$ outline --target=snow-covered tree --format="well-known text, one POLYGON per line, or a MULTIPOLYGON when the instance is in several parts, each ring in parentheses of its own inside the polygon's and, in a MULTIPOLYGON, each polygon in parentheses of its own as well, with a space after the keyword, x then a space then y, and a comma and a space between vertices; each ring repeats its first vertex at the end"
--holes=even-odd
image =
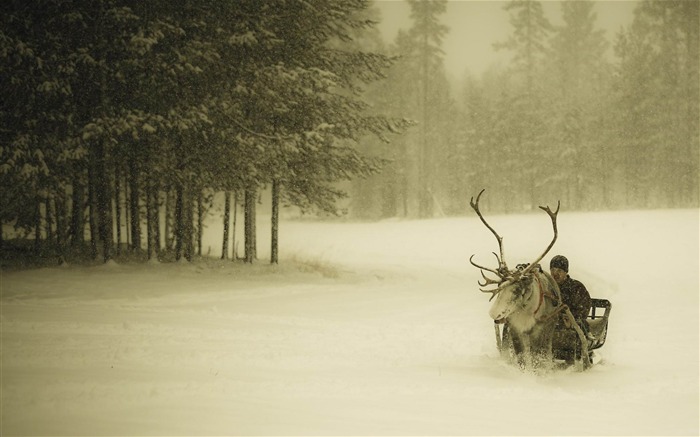
POLYGON ((611 66, 605 55, 607 46, 603 31, 596 28, 595 4, 590 1, 563 2, 561 6, 563 25, 555 27, 551 42, 551 87, 546 93, 552 97, 547 108, 551 122, 549 143, 553 146, 547 149, 546 157, 553 165, 554 173, 548 179, 548 185, 568 188, 559 192, 559 196, 569 207, 577 209, 586 204, 587 198, 599 191, 593 190, 596 180, 609 174, 612 170, 608 160, 604 159, 606 145, 601 134, 605 123, 601 116, 609 105, 609 85, 612 72, 611 66))
POLYGON ((214 1, 138 2, 102 0, 92 2, 47 0, 27 6, 15 1, 3 2, 1 45, 6 62, 0 66, 4 84, 0 116, 3 121, 0 180, 9 189, 22 186, 2 210, 2 221, 37 230, 42 220, 49 224, 42 233, 64 245, 63 231, 71 215, 73 240, 79 242, 84 231, 83 202, 88 198, 92 252, 107 261, 112 257, 113 209, 117 205, 117 229, 121 230, 122 200, 126 206, 131 242, 137 252, 142 246, 141 225, 146 220, 148 257, 154 258, 160 246, 160 213, 162 201, 175 192, 175 208, 168 202, 166 220, 172 215, 176 257, 193 258, 195 224, 204 190, 246 191, 250 196, 267 183, 283 184, 284 199, 300 206, 335 210, 334 201, 341 193, 333 184, 338 180, 376 171, 379 162, 359 154, 354 145, 364 134, 382 136, 402 124, 367 111, 368 105, 361 97, 361 85, 380 78, 390 61, 386 56, 339 46, 372 23, 361 16, 369 2, 360 0, 308 1, 214 1), (66 209, 67 192, 73 192, 71 213, 66 209))
POLYGON ((618 94, 617 117, 620 127, 616 140, 622 145, 616 159, 624 173, 625 200, 629 206, 648 206, 655 205, 672 206, 698 203, 698 155, 700 148, 698 126, 698 81, 698 64, 700 56, 698 50, 698 3, 689 1, 667 2, 644 1, 637 8, 632 26, 619 35, 615 48, 620 59, 617 86, 618 94))

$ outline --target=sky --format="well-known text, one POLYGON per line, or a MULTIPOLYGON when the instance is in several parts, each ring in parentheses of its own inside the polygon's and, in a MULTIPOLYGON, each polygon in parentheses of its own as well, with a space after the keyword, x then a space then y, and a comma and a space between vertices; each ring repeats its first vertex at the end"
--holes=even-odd
MULTIPOLYGON (((495 52, 492 47, 493 43, 505 41, 511 31, 508 12, 502 9, 508 3, 504 1, 474 0, 448 0, 447 12, 443 16, 443 21, 450 29, 443 46, 445 53, 445 67, 450 76, 459 78, 467 71, 479 75, 494 63, 507 63, 508 55, 505 51, 495 52)), ((639 2, 632 0, 596 1, 596 10, 598 17, 598 28, 605 29, 610 41, 621 27, 629 25, 632 21, 634 6, 639 2)), ((409 6, 405 0, 376 0, 377 4, 382 13, 383 19, 378 26, 386 41, 393 42, 399 29, 407 29, 411 27, 409 16, 409 6)), ((546 14, 552 24, 560 24, 560 1, 543 1, 543 6, 546 14)))

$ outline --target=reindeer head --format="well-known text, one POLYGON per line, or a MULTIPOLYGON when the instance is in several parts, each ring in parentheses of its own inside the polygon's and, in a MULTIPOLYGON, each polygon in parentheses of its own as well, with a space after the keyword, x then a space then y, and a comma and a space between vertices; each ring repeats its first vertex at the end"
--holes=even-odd
POLYGON ((509 269, 505 261, 503 239, 485 220, 479 209, 479 200, 485 189, 482 189, 475 202, 473 196, 469 203, 486 227, 492 232, 498 241, 500 256, 493 252, 498 262, 498 267, 494 269, 478 265, 472 261, 474 254, 470 258, 470 263, 475 267, 479 268, 484 282, 479 282, 480 287, 487 287, 494 284, 497 288, 480 288, 481 292, 492 293, 491 300, 498 295, 496 301, 488 313, 494 320, 500 320, 506 318, 525 302, 532 293, 532 283, 535 273, 541 271, 539 263, 554 245, 558 235, 556 220, 560 205, 558 201, 557 210, 552 212, 549 207, 538 206, 548 214, 552 222, 554 237, 543 253, 531 263, 518 265, 514 270, 509 269), (484 272, 490 272, 498 278, 488 277, 484 272))

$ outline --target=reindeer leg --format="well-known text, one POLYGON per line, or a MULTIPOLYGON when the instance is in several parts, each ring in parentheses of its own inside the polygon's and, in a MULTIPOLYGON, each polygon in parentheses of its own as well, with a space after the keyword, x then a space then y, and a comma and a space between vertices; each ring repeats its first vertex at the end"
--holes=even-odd
POLYGON ((533 355, 532 344, 528 335, 521 335, 522 349, 522 353, 523 363, 525 368, 531 370, 534 368, 533 361, 533 355))
POLYGON ((494 326, 496 338, 497 348, 500 354, 503 352, 503 348, 501 335, 500 328, 498 323, 494 323, 494 326))
POLYGON ((507 352, 508 356, 510 362, 514 362, 520 366, 524 365, 523 360, 523 345, 521 339, 521 335, 514 331, 509 325, 507 331, 504 330, 504 352, 507 352), (507 341, 510 343, 506 343, 506 333, 507 333, 507 341))
POLYGON ((553 361, 552 340, 553 342, 553 326, 544 326, 536 341, 537 345, 535 351, 536 355, 535 359, 537 368, 546 371, 552 369, 553 361))
POLYGON ((572 314, 569 308, 567 307, 564 312, 565 316, 570 322, 572 326, 576 332, 579 338, 581 345, 582 350, 581 353, 581 357, 583 369, 584 370, 588 369, 591 365, 588 348, 588 343, 586 337, 578 324, 572 314))

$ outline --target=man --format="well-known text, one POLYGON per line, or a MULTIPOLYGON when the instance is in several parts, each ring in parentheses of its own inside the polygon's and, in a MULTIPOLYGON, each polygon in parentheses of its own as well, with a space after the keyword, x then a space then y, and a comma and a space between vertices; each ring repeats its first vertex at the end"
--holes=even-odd
POLYGON ((569 265, 568 259, 561 255, 554 256, 550 263, 550 272, 560 289, 563 303, 567 305, 575 318, 581 325, 581 321, 585 320, 589 313, 591 305, 591 300, 590 295, 585 286, 579 281, 573 279, 568 275, 569 265))
MULTIPOLYGON (((550 273, 559 286, 563 303, 567 305, 579 326, 583 329, 584 333, 588 331, 588 327, 585 321, 589 313, 591 305, 591 300, 589 292, 581 282, 571 278, 568 273, 569 267, 569 263, 567 258, 561 255, 556 255, 550 262, 550 273)), ((580 353, 580 347, 578 337, 571 328, 567 319, 561 318, 557 326, 557 331, 553 343, 555 350, 555 356, 559 358, 564 359, 569 363, 572 363, 576 352, 580 353)))

